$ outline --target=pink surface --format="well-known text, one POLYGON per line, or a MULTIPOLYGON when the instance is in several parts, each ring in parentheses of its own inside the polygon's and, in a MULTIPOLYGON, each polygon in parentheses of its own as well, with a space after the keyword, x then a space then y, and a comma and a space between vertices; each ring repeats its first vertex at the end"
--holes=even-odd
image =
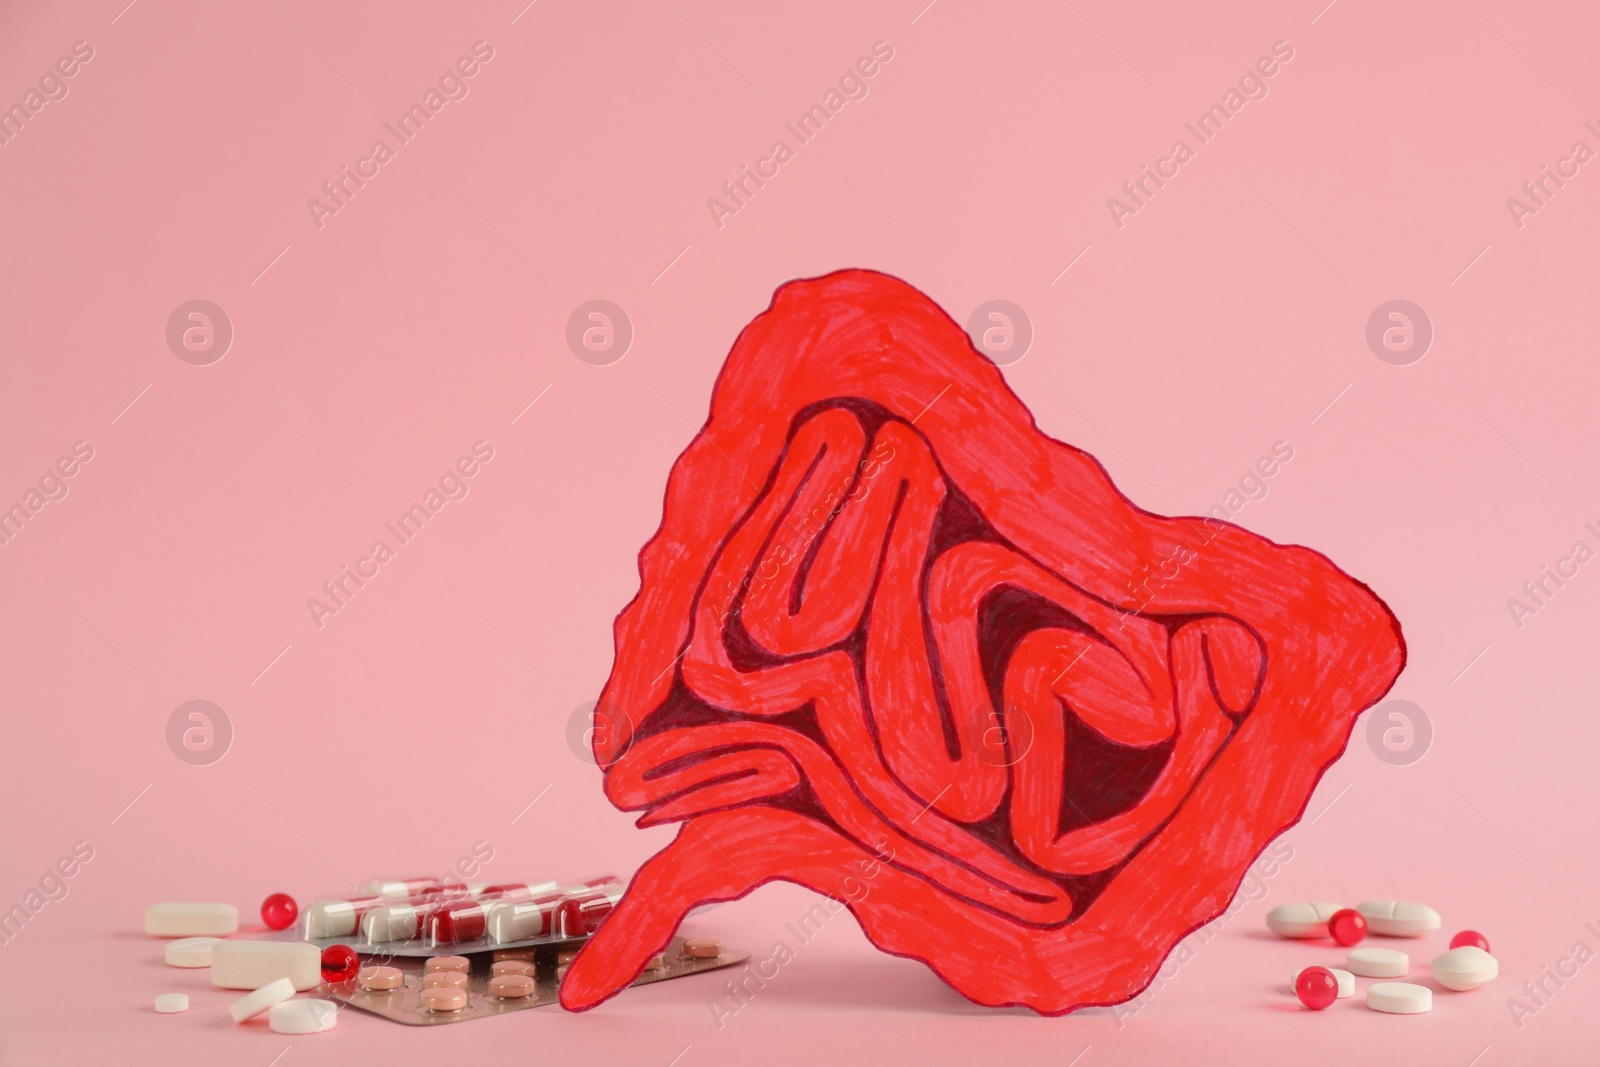
POLYGON ((286 0, 238 6, 117 1, 0 13, 0 104, 17 103, 83 41, 0 152, 5 383, 0 390, 0 505, 38 508, 0 548, 0 686, 6 711, 0 907, 38 905, 0 946, 0 1055, 14 1063, 261 1063, 417 1061, 440 1053, 488 1062, 978 1062, 1123 1063, 1362 1063, 1387 1050, 1419 1064, 1588 1063, 1600 1028, 1600 965, 1572 961, 1576 943, 1600 950, 1592 664, 1600 522, 1592 329, 1600 192, 1589 150, 1599 150, 1600 80, 1590 54, 1600 17, 1580 4, 1232 4, 1176 13, 1165 6, 810 5, 783 10, 676 0, 602 9, 560 1, 452 4, 447 14, 286 0), (1381 593, 1405 625, 1410 664, 1394 690, 1432 722, 1431 748, 1413 763, 1380 760, 1363 719, 1274 865, 1132 1005, 1051 1019, 969 1005, 916 963, 878 955, 842 911, 795 932, 820 897, 778 885, 690 920, 763 961, 782 940, 794 956, 735 1013, 717 976, 635 990, 581 1018, 552 1008, 420 1033, 350 1013, 333 1033, 292 1039, 232 1024, 204 973, 166 968, 140 917, 155 900, 228 900, 250 914, 272 890, 307 898, 372 875, 442 872, 465 859, 496 880, 630 871, 673 831, 639 831, 606 803, 581 749, 582 716, 611 666, 611 619, 636 590, 635 552, 659 524, 666 471, 704 419, 712 379, 735 335, 783 281, 847 266, 887 270, 932 295, 962 324, 986 300, 1011 300, 1032 322, 1032 347, 1004 373, 1048 433, 1092 451, 1139 506, 1170 515, 1233 505, 1233 520, 1277 541, 1312 544, 1381 593), (1274 902, 1424 899, 1445 914, 1445 930, 1412 949, 1419 966, 1464 926, 1491 938, 1502 978, 1416 1018, 1384 1017, 1346 1001, 1315 1016, 1293 1005, 1288 974, 1343 952, 1270 939, 1261 918, 1274 902), (880 40, 894 53, 736 214, 706 204, 751 167, 880 40), (581 361, 567 344, 569 315, 596 298, 625 308, 634 337, 620 362, 581 361), (1424 358, 1398 366, 1368 348, 1368 317, 1395 298, 1424 308, 1434 335, 1424 358), (225 759, 190 764, 169 748, 169 718, 194 699, 223 708, 233 732, 225 759), (197 298, 222 307, 234 334, 220 361, 168 348, 168 317, 197 298), (1186 130, 1282 40, 1293 50, 1212 141, 1186 130), (335 214, 306 206, 382 138, 394 151, 335 214), (424 129, 404 145, 384 128, 465 67, 424 129), (1170 175, 1135 213, 1107 208, 1146 164, 1170 175), (371 575, 336 613, 307 607, 348 565, 371 575), (385 528, 436 487, 444 504, 405 544, 385 528), (1279 441, 1294 451, 1271 478, 1227 495, 1279 441), (187 1015, 156 1016, 150 1002, 164 990, 191 993, 187 1015))

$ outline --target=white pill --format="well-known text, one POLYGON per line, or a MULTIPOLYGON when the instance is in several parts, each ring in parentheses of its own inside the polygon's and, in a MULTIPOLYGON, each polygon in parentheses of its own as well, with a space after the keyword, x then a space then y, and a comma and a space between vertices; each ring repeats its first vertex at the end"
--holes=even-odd
POLYGON ((322 1032, 333 1029, 337 1022, 338 1007, 333 1001, 322 999, 287 1000, 272 1006, 269 1012, 269 1025, 274 1032, 285 1034, 308 1034, 322 1032))
POLYGON ((292 982, 286 978, 281 978, 266 984, 234 1002, 230 1007, 230 1013, 235 1023, 242 1023, 277 1004, 290 999, 296 991, 292 982))
POLYGON ((418 936, 420 925, 418 910, 410 905, 399 904, 372 909, 362 920, 362 931, 367 941, 378 943, 399 940, 408 940, 418 936))
MULTIPOLYGON (((1352 996, 1355 990, 1354 975, 1349 971, 1336 968, 1326 968, 1333 974, 1337 982, 1336 998, 1343 999, 1352 996)), ((1300 971, 1292 973, 1290 983, 1291 989, 1296 986, 1300 971)))
POLYGON ((210 966, 213 948, 221 939, 213 937, 190 937, 171 941, 165 947, 165 962, 171 966, 185 968, 198 968, 210 966))
POLYGON ((234 933, 238 928, 238 914, 235 905, 220 903, 159 903, 147 908, 145 914, 145 933, 161 937, 223 936, 234 933))
POLYGON ((216 987, 238 989, 255 989, 280 978, 290 981, 295 990, 304 991, 315 987, 321 983, 320 950, 313 944, 297 941, 252 941, 229 940, 218 942, 211 951, 211 979, 216 987))
POLYGON ((1267 912, 1266 921, 1270 930, 1281 937, 1298 939, 1319 937, 1328 935, 1327 923, 1330 917, 1341 909, 1341 905, 1323 902, 1305 902, 1280 905, 1267 912))
POLYGON ((189 1006, 189 999, 187 995, 182 993, 168 993, 157 995, 154 1000, 154 1010, 159 1013, 167 1014, 185 1012, 189 1006))
POLYGON ((1494 957, 1479 947, 1467 945, 1446 951, 1432 960, 1430 970, 1434 979, 1447 989, 1458 991, 1467 991, 1485 984, 1498 976, 1498 964, 1494 957))
POLYGON ((488 912, 487 925, 490 938, 496 943, 505 943, 543 936, 551 933, 550 921, 555 911, 549 903, 526 903, 502 902, 491 906, 488 912))
POLYGON ((1394 982, 1378 982, 1367 987, 1367 1007, 1378 1011, 1395 1014, 1417 1014, 1431 1010, 1432 992, 1426 987, 1410 983, 1394 982))
POLYGON ((1350 951, 1347 956, 1347 969, 1355 975, 1373 978, 1383 978, 1402 977, 1409 973, 1409 958, 1406 953, 1395 950, 1376 948, 1357 948, 1350 951))
POLYGON ((1377 935, 1393 937, 1421 937, 1442 927, 1439 912, 1429 906, 1418 903, 1388 900, 1375 900, 1361 903, 1357 909, 1368 922, 1369 932, 1377 935))

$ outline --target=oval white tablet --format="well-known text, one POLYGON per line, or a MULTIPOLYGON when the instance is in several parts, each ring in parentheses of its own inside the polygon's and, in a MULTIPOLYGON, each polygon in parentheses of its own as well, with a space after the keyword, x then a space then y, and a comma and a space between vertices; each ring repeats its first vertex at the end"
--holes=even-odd
POLYGON ((1430 965, 1431 975, 1445 988, 1456 991, 1469 991, 1498 977, 1498 964, 1494 957, 1477 946, 1462 946, 1443 953, 1433 959, 1430 965))
POLYGON ((1409 958, 1406 953, 1395 950, 1378 948, 1357 948, 1350 951, 1347 956, 1347 969, 1355 975, 1373 978, 1404 977, 1409 971, 1409 958))
POLYGON ((301 991, 312 989, 321 983, 320 950, 313 944, 297 941, 259 941, 225 940, 213 945, 211 952, 211 980, 216 987, 238 989, 256 989, 276 979, 283 978, 291 981, 294 989, 301 991))
POLYGON ((238 927, 238 914, 235 905, 220 903, 173 903, 158 903, 147 908, 145 914, 145 930, 147 934, 164 937, 223 936, 236 932, 238 927))
POLYGON ((296 991, 294 985, 286 978, 280 978, 261 987, 234 1002, 230 1007, 230 1014, 236 1023, 242 1023, 277 1004, 290 999, 296 991))
POLYGON ((273 1005, 269 1012, 269 1025, 274 1032, 285 1034, 308 1034, 322 1032, 333 1029, 337 1022, 338 1007, 333 1001, 322 999, 305 999, 301 1000, 289 1000, 273 1005))
MULTIPOLYGON (((1336 993, 1336 998, 1343 999, 1352 996, 1355 990, 1354 975, 1349 971, 1337 968, 1326 968, 1335 976, 1337 984, 1336 993)), ((1291 977, 1290 984, 1291 989, 1295 988, 1301 971, 1294 971, 1291 977)))
POLYGON ((189 1006, 189 1000, 187 994, 179 993, 168 993, 157 995, 154 1000, 154 1010, 159 1013, 178 1013, 186 1011, 189 1006))
POLYGON ((1410 983, 1394 982, 1378 982, 1367 987, 1367 1007, 1378 1011, 1395 1014, 1417 1014, 1431 1010, 1432 992, 1426 987, 1410 983))
POLYGON ((188 937, 169 942, 165 947, 165 962, 171 966, 185 968, 197 968, 211 966, 212 949, 221 939, 214 937, 188 937))
POLYGON ((1439 912, 1427 905, 1413 902, 1386 900, 1375 900, 1361 903, 1357 909, 1367 920, 1369 932, 1380 936, 1399 937, 1421 937, 1442 927, 1439 912))
POLYGON ((1327 922, 1332 915, 1341 909, 1341 905, 1324 902, 1301 902, 1280 905, 1270 910, 1265 919, 1270 930, 1281 937, 1300 939, 1328 936, 1327 922))

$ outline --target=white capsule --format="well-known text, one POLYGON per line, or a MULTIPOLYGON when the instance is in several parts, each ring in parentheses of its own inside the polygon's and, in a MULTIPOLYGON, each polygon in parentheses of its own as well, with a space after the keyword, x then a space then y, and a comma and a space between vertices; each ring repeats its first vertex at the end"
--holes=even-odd
POLYGON ((320 952, 314 944, 297 941, 248 941, 226 940, 212 947, 211 978, 214 985, 221 988, 254 989, 280 978, 289 980, 294 990, 303 991, 316 987, 321 981, 320 952))
POLYGON ((1418 938, 1441 928, 1441 918, 1438 912, 1428 905, 1411 902, 1388 900, 1375 900, 1361 903, 1357 909, 1367 921, 1369 932, 1381 936, 1418 938))
MULTIPOLYGON (((1337 981, 1336 998, 1343 999, 1352 996, 1355 990, 1354 975, 1349 971, 1337 968, 1326 968, 1333 974, 1337 981)), ((1291 988, 1296 988, 1298 979, 1301 971, 1294 971, 1291 977, 1290 984, 1291 988)))
POLYGON ((1302 902, 1279 905, 1268 912, 1265 920, 1270 930, 1281 937, 1299 939, 1327 936, 1328 931, 1327 924, 1332 915, 1342 909, 1341 905, 1323 902, 1302 902))
POLYGON ((1359 948, 1350 950, 1347 956, 1347 969, 1355 975, 1373 978, 1384 978, 1403 977, 1409 973, 1409 958, 1406 953, 1395 950, 1378 948, 1359 948))
POLYGON ((1494 957, 1479 947, 1467 945, 1446 951, 1433 959, 1429 967, 1433 978, 1446 988, 1455 991, 1467 991, 1477 988, 1498 977, 1498 964, 1494 957))
POLYGON ((187 995, 182 993, 167 993, 157 995, 154 999, 154 1010, 158 1013, 167 1014, 185 1012, 189 1006, 189 1000, 187 995))
POLYGON ((171 941, 165 947, 165 962, 171 966, 183 968, 201 968, 210 966, 213 947, 221 940, 214 937, 190 937, 171 941))
POLYGON ((362 931, 367 941, 375 943, 412 939, 418 936, 420 928, 418 912, 415 907, 405 904, 397 904, 373 909, 362 920, 362 931))
POLYGON ((305 1034, 318 1033, 333 1029, 337 1022, 338 1007, 333 1001, 322 999, 286 1000, 272 1006, 269 1012, 269 1025, 274 1032, 285 1034, 305 1034))
POLYGON ((1410 983, 1394 982, 1378 982, 1367 987, 1367 1007, 1377 1011, 1395 1014, 1417 1014, 1432 1010, 1432 992, 1426 987, 1410 983))
POLYGON ((163 937, 224 936, 234 933, 238 927, 238 914, 235 905, 222 903, 159 903, 147 908, 145 914, 145 932, 150 935, 163 937))

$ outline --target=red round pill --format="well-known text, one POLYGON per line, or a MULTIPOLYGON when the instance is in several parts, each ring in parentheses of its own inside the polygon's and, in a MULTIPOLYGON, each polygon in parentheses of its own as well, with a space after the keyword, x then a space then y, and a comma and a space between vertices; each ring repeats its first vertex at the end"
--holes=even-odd
POLYGON ((359 954, 352 948, 346 945, 335 944, 322 951, 320 964, 323 980, 330 983, 341 983, 355 978, 360 968, 359 954))
POLYGON ((1297 997, 1303 1005, 1312 1010, 1323 1010, 1332 1004, 1337 997, 1338 987, 1337 979, 1329 969, 1319 966, 1312 966, 1304 969, 1297 976, 1295 985, 1297 997))
POLYGON ((286 929, 296 921, 299 913, 298 905, 292 897, 283 893, 275 893, 268 896, 263 902, 260 909, 261 918, 268 928, 275 931, 286 929))
POLYGON ((1472 930, 1464 930, 1454 935, 1448 946, 1453 949, 1465 946, 1472 946, 1480 948, 1486 952, 1490 952, 1490 946, 1487 938, 1479 932, 1472 930))
POLYGON ((1368 933, 1368 922, 1358 910, 1346 908, 1336 912, 1329 918, 1328 925, 1330 935, 1335 942, 1342 946, 1352 946, 1363 940, 1368 933))

